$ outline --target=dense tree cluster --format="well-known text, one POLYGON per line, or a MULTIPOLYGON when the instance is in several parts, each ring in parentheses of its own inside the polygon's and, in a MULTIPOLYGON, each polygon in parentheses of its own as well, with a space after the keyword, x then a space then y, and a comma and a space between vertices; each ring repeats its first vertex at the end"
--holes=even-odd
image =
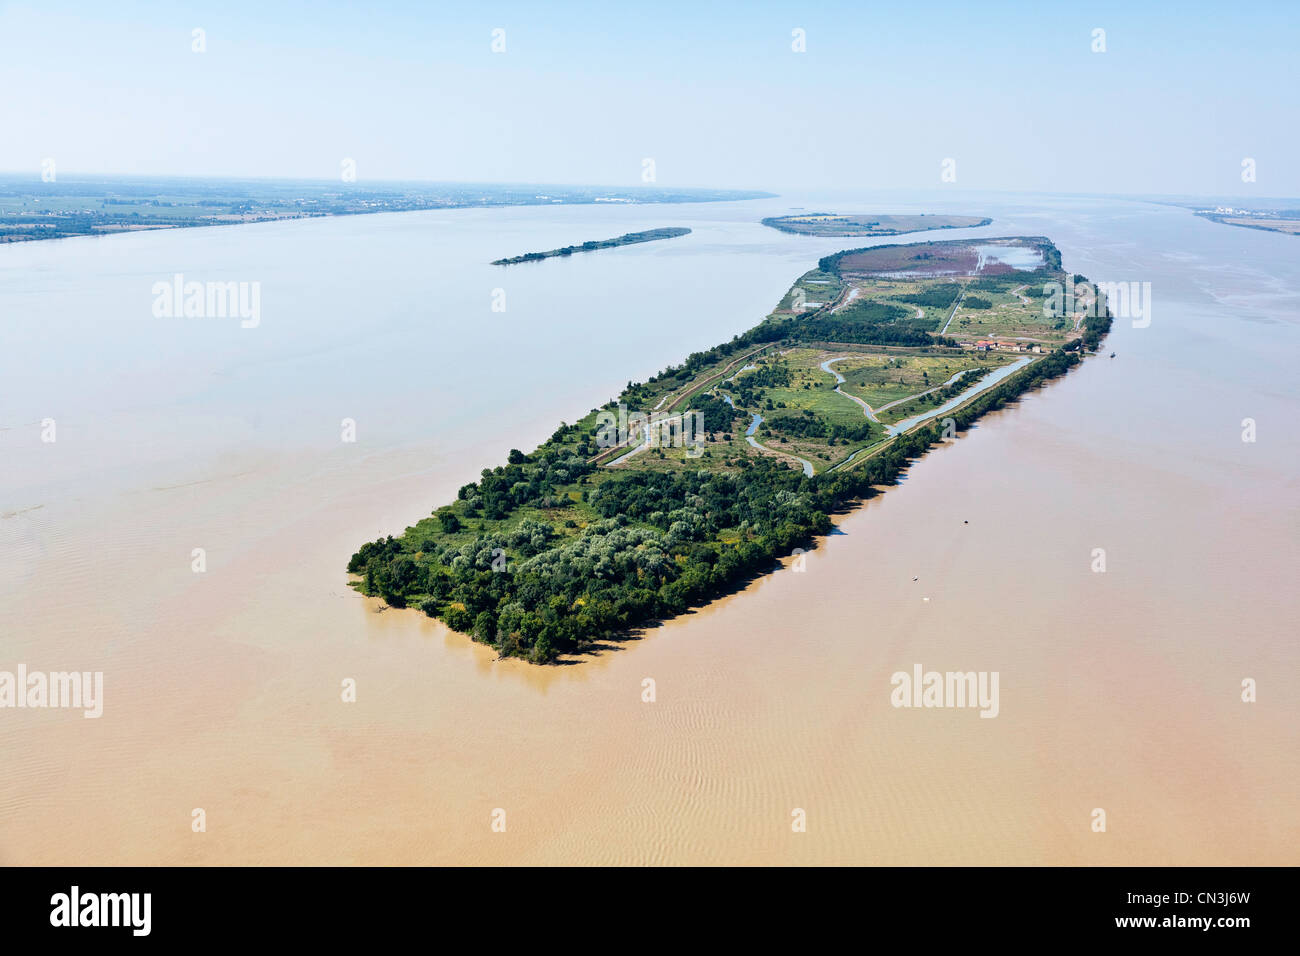
POLYGON ((855 442, 868 440, 872 434, 872 423, 865 419, 859 424, 851 426, 829 422, 817 416, 810 410, 805 409, 801 414, 782 414, 773 416, 764 422, 764 429, 780 435, 804 438, 824 438, 835 444, 842 440, 855 442))
POLYGON ((766 388, 775 387, 788 387, 793 380, 788 364, 784 362, 774 362, 760 365, 755 369, 738 376, 731 384, 741 406, 754 406, 760 404, 766 388))
POLYGON ((715 396, 704 396, 691 402, 691 410, 700 413, 703 430, 708 433, 725 432, 730 430, 737 414, 736 410, 722 398, 715 396))
POLYGON ((349 571, 364 575, 363 589, 399 607, 418 600, 423 611, 498 647, 503 654, 521 654, 539 662, 656 619, 671 616, 730 587, 739 578, 765 568, 797 544, 830 529, 825 498, 813 492, 804 476, 762 457, 745 471, 632 472, 602 483, 589 501, 601 517, 577 535, 555 543, 555 530, 543 522, 523 520, 514 531, 439 545, 436 539, 420 543, 421 550, 411 554, 408 543, 390 537, 362 546, 349 562, 349 571))
MULTIPOLYGON (((830 529, 830 516, 852 501, 872 495, 872 486, 892 483, 904 467, 940 437, 939 427, 933 424, 899 437, 858 466, 810 477, 759 456, 740 472, 706 470, 628 472, 604 481, 589 497, 600 518, 577 535, 557 540, 554 529, 543 522, 524 520, 511 532, 439 544, 437 539, 415 542, 389 537, 361 546, 347 568, 364 576, 362 589, 399 607, 417 601, 423 611, 507 654, 541 662, 681 612, 735 587, 742 579, 770 568, 776 558, 830 529)), ((959 428, 1079 362, 1078 355, 1057 351, 984 393, 953 415, 959 428)), ((484 481, 465 487, 465 499, 482 496, 486 482, 532 469, 568 468, 568 464, 530 462, 485 473, 484 481)))
POLYGON ((576 455, 562 456, 559 452, 549 451, 534 459, 512 450, 509 464, 492 469, 483 469, 480 482, 467 484, 459 489, 458 498, 466 503, 466 513, 471 516, 481 515, 490 520, 504 518, 517 507, 542 501, 555 502, 544 506, 562 506, 562 500, 555 494, 557 490, 594 471, 596 467, 576 455))
POLYGON ((934 320, 908 318, 909 313, 900 307, 886 305, 885 308, 897 309, 898 313, 882 320, 877 318, 875 312, 859 312, 851 307, 840 312, 816 317, 799 324, 791 333, 791 339, 804 342, 832 342, 920 347, 935 345, 956 346, 955 340, 932 334, 934 320))

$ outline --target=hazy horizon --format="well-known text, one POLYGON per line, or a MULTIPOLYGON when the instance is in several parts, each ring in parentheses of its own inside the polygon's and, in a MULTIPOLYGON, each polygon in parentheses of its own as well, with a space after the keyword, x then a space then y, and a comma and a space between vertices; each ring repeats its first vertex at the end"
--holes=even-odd
POLYGON ((815 12, 662 4, 646 11, 573 4, 543 11, 508 2, 483 11, 428 10, 411 3, 359 15, 343 6, 125 3, 106 11, 77 1, 41 7, 11 2, 0 7, 0 76, 7 80, 0 168, 37 174, 49 158, 63 176, 120 176, 331 181, 351 159, 360 185, 384 182, 640 185, 648 159, 658 187, 765 190, 926 189, 1089 195, 1281 198, 1300 194, 1295 117, 1300 101, 1291 60, 1300 39, 1300 17, 1284 3, 1221 10, 1205 4, 1091 5, 1086 15, 1013 2, 976 12, 951 3, 878 13, 835 4, 815 12), (954 181, 940 181, 943 161, 953 160, 954 181), (1254 161, 1255 181, 1242 181, 1242 162, 1254 161))
MULTIPOLYGON (((119 180, 209 182, 298 183, 309 185, 336 185, 364 192, 368 187, 421 186, 466 186, 633 190, 638 186, 605 182, 569 182, 505 180, 379 179, 344 184, 337 180, 296 176, 255 176, 212 174, 183 174, 169 173, 141 174, 59 169, 57 182, 84 184, 119 180)), ((968 200, 984 195, 1029 196, 1076 198, 1103 198, 1153 202, 1204 199, 1246 199, 1254 203, 1300 202, 1300 195, 1252 195, 1248 193, 1119 193, 1070 190, 976 189, 963 191, 957 199, 968 200)), ((801 199, 826 195, 877 193, 919 194, 929 192, 939 196, 943 190, 932 187, 830 187, 812 188, 790 185, 777 185, 766 187, 740 187, 714 184, 684 183, 667 187, 654 183, 651 188, 707 192, 744 191, 769 194, 751 198, 777 198, 787 194, 801 194, 801 199)), ((40 181, 40 172, 0 169, 0 181, 40 181)), ((706 201, 749 201, 745 198, 720 199, 706 201)))

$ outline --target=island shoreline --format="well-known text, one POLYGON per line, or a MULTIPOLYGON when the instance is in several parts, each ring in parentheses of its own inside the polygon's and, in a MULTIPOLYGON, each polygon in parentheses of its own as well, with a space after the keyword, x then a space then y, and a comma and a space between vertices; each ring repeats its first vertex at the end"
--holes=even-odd
MULTIPOLYGON (((512 449, 507 465, 483 469, 481 480, 462 486, 456 501, 394 536, 364 544, 347 563, 355 589, 395 607, 416 606, 454 630, 495 647, 501 657, 522 657, 537 664, 579 658, 604 643, 618 642, 743 588, 834 529, 830 516, 846 514, 881 492, 936 444, 954 440, 978 419, 1079 366, 1083 354, 1095 353, 1112 320, 1099 292, 1068 307, 1082 309, 1072 330, 1056 334, 1056 348, 980 342, 978 347, 919 331, 894 331, 900 314, 916 327, 913 315, 872 294, 836 313, 851 284, 929 306, 931 328, 964 296, 945 270, 953 263, 974 263, 967 284, 1024 304, 1022 322, 1033 318, 1025 277, 1062 285, 1067 278, 1054 245, 1044 237, 1005 237, 992 240, 961 240, 849 250, 825 258, 791 290, 839 280, 840 292, 811 311, 781 307, 756 327, 641 384, 631 382, 622 396, 573 425, 564 424, 530 456, 512 449), (753 456, 730 433, 740 414, 756 418, 744 436, 748 444, 765 417, 752 411, 765 392, 825 402, 811 381, 790 392, 790 356, 816 349, 821 322, 858 338, 833 344, 854 350, 857 363, 895 369, 903 361, 985 368, 971 388, 944 402, 958 376, 892 403, 921 413, 893 428, 865 416, 860 426, 830 424, 829 448, 859 445, 815 474, 792 426, 818 426, 816 415, 767 412, 790 451, 756 445, 753 456), (652 437, 661 424, 697 414, 714 419, 698 452, 722 451, 722 462, 676 447, 671 459, 652 437), (621 426, 618 442, 596 442, 601 419, 656 394, 662 414, 637 418, 649 425, 621 426), (983 386, 978 380, 1007 360, 980 352, 987 345, 1034 353, 1015 363, 1017 369, 983 386), (1041 258, 1031 271, 1009 269, 995 258, 1024 256, 1031 249, 1041 258), (608 458, 637 441, 659 454, 608 458), (900 257, 913 264, 913 280, 892 278, 900 257), (771 454, 803 462, 804 473, 794 473, 771 454)), ((984 300, 970 314, 992 308, 984 300)))

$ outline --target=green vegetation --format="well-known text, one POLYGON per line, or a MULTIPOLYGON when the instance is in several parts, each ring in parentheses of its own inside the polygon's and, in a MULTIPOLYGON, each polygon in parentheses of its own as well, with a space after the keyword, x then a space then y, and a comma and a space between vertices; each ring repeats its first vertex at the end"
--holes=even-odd
POLYGON ((858 301, 837 313, 815 316, 791 332, 795 340, 905 346, 955 345, 955 341, 932 335, 935 322, 926 318, 914 319, 914 312, 889 303, 869 301, 858 301))
POLYGON ((51 182, 33 175, 0 177, 0 243, 169 228, 257 222, 296 218, 453 208, 559 204, 701 202, 769 197, 769 193, 731 190, 671 189, 643 184, 632 190, 577 186, 524 186, 442 183, 387 183, 376 185, 345 182, 114 177, 89 180, 56 176, 51 182))
MULTIPOLYGON (((1004 290, 1020 310, 1042 309, 1012 294, 1032 275, 1065 280, 1058 267, 1004 277, 871 279, 841 275, 824 264, 794 286, 828 288, 820 303, 803 310, 784 308, 800 298, 792 293, 761 324, 642 383, 629 382, 620 395, 571 424, 564 423, 531 455, 516 450, 402 535, 363 544, 347 564, 357 588, 396 607, 413 606, 507 655, 539 662, 586 650, 704 603, 773 568, 777 559, 829 532, 833 515, 876 493, 941 437, 941 422, 925 419, 900 435, 883 425, 958 399, 949 413, 959 428, 1079 363, 1082 350, 1094 350, 1111 323, 1103 301, 1097 318, 1080 317, 1081 327, 1060 334, 1024 368, 991 386, 974 384, 1012 357, 931 333, 937 318, 915 316, 927 303, 952 304, 971 281, 1016 282, 986 291, 996 305, 1004 290), (673 416, 697 411, 701 431, 689 442, 663 445, 629 422, 629 408, 673 416), (872 404, 890 413, 878 420, 872 404)), ((965 254, 921 244, 941 259, 965 254)), ((1046 240, 1036 239, 1050 265, 1055 248, 1046 240)))
POLYGON ((992 368, 979 368, 966 371, 955 381, 951 381, 931 389, 925 393, 893 405, 886 411, 881 412, 882 420, 890 423, 904 420, 930 409, 938 407, 969 389, 991 372, 992 368))
POLYGON ((943 385, 960 373, 964 373, 960 383, 974 383, 987 372, 1015 360, 1010 354, 947 349, 937 355, 918 355, 891 353, 855 356, 837 363, 834 368, 846 378, 843 389, 867 402, 880 413, 884 407, 943 385))
POLYGON ((547 258, 569 256, 576 252, 586 252, 632 244, 684 236, 691 232, 690 228, 674 227, 667 227, 625 234, 612 239, 597 241, 588 241, 576 246, 568 246, 543 252, 532 252, 513 257, 494 260, 491 265, 509 265, 543 260, 547 258))
POLYGON ((905 233, 928 230, 978 227, 988 225, 993 221, 989 218, 942 215, 895 215, 881 214, 859 215, 839 215, 827 213, 805 214, 762 219, 762 224, 788 233, 829 237, 859 237, 900 235, 905 233))

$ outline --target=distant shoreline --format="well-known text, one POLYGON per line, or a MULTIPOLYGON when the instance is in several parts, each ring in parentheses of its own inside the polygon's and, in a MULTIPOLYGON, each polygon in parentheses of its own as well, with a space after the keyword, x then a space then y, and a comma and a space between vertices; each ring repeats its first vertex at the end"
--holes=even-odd
POLYGON ((1219 224, 1265 231, 1287 235, 1300 235, 1300 215, 1270 214, 1242 210, 1235 213, 1222 213, 1210 211, 1195 211, 1194 215, 1219 224))
POLYGON ((528 206, 615 205, 715 202, 770 198, 771 193, 739 190, 673 189, 645 185, 627 189, 590 186, 557 186, 518 184, 396 183, 367 185, 339 182, 197 180, 125 178, 47 182, 0 177, 0 244, 178 228, 240 224, 375 213, 528 206))
POLYGON ((495 260, 490 264, 504 266, 540 261, 548 258, 568 256, 580 252, 588 252, 627 245, 679 237, 689 234, 692 230, 682 227, 666 227, 625 234, 615 238, 597 241, 587 241, 577 245, 572 245, 541 252, 532 252, 517 256, 495 260))

